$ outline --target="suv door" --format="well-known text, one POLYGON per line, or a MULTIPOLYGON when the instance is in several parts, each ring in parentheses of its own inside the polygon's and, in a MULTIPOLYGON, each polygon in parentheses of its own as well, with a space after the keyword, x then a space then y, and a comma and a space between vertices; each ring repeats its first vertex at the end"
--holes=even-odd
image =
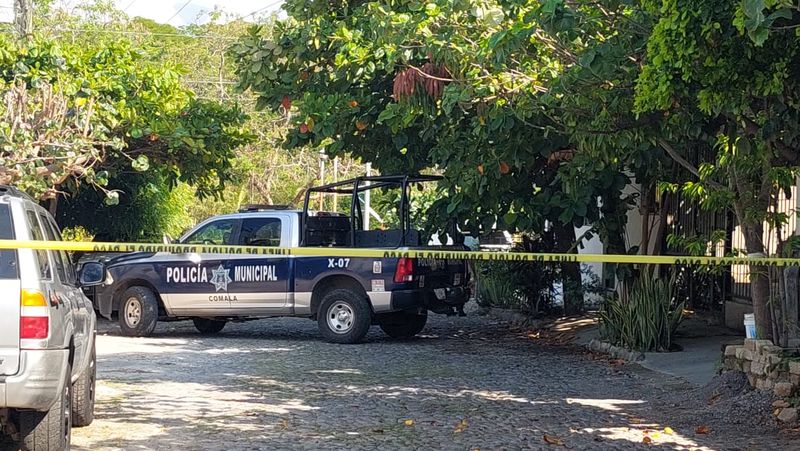
MULTIPOLYGON (((90 309, 93 308, 77 286, 77 280, 70 257, 65 251, 48 251, 55 271, 54 282, 58 283, 54 288, 58 290, 57 295, 65 303, 70 306, 73 316, 75 327, 76 362, 83 361, 84 353, 91 348, 87 346, 91 332, 90 309)), ((57 226, 47 214, 39 212, 40 223, 48 240, 53 241, 61 241, 61 235, 57 226)), ((80 368, 73 368, 77 371, 80 368)))
MULTIPOLYGON (((227 254, 185 253, 175 255, 156 265, 156 270, 159 274, 161 285, 160 294, 169 311, 176 315, 226 315, 231 306, 228 293, 228 285, 233 277, 227 254)), ((232 245, 240 224, 240 220, 233 218, 223 218, 206 223, 182 240, 180 244, 215 245, 232 245)))
MULTIPOLYGON (((20 288, 18 254, 16 250, 0 250, 0 292, 2 296, 0 300, 0 376, 13 375, 17 373, 19 368, 20 312, 20 288)), ((15 239, 15 236, 10 205, 0 202, 0 239, 15 239)))
MULTIPOLYGON (((288 294, 290 274, 289 257, 278 255, 232 255, 230 259, 232 270, 232 281, 228 288, 233 313, 238 315, 257 316, 265 316, 292 313, 288 301, 288 294)), ((237 238, 237 245, 253 247, 280 247, 283 233, 286 227, 280 217, 261 217, 243 218, 240 232, 237 238)))

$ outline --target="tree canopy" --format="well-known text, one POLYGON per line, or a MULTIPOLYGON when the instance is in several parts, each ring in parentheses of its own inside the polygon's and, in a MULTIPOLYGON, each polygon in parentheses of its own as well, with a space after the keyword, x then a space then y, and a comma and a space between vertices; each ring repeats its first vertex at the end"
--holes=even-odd
MULTIPOLYGON (((787 218, 773 212, 775 195, 794 184, 796 172, 796 6, 788 2, 755 0, 694 3, 678 0, 630 2, 616 0, 588 1, 547 0, 528 2, 441 0, 422 2, 411 0, 339 2, 288 0, 284 6, 288 17, 269 29, 253 29, 232 47, 241 87, 259 95, 259 107, 284 114, 292 125, 284 144, 289 148, 310 144, 325 147, 330 154, 353 153, 389 172, 433 169, 445 174, 444 197, 435 208, 442 217, 457 216, 465 227, 485 230, 496 225, 531 231, 591 224, 611 252, 632 252, 624 237, 625 212, 637 202, 645 217, 652 211, 652 200, 659 190, 680 190, 707 209, 731 209, 746 232, 749 252, 763 252, 763 223, 778 227, 787 218), (624 187, 634 181, 641 191, 632 195, 624 187)), ((753 284, 757 316, 768 320, 766 283, 756 275, 753 284)))
MULTIPOLYGON (((5 93, 4 120, 1 125, 5 183, 15 183, 35 195, 53 198, 57 191, 74 190, 77 183, 87 182, 102 189, 115 174, 122 171, 160 171, 173 187, 179 181, 191 184, 204 196, 219 192, 231 175, 231 163, 235 148, 248 142, 249 136, 241 126, 247 117, 237 107, 199 99, 181 84, 178 68, 152 61, 146 52, 123 40, 100 42, 96 45, 74 45, 39 37, 26 44, 17 44, 8 39, 0 39, 0 75, 5 93)), ((118 202, 119 192, 106 189, 106 201, 111 204, 118 202)))

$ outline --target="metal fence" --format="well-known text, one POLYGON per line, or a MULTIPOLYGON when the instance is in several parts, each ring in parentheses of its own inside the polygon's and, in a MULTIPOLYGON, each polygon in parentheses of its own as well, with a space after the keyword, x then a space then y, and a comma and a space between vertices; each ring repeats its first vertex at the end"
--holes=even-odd
MULTIPOLYGON (((712 212, 701 209, 695 202, 685 198, 680 192, 664 196, 663 206, 668 209, 667 220, 667 232, 686 237, 702 236, 709 237, 716 231, 724 231, 724 240, 714 244, 709 253, 714 256, 747 255, 743 230, 731 212, 712 212)), ((726 300, 751 303, 749 267, 745 265, 734 265, 728 268, 686 267, 680 268, 680 288, 691 301, 693 308, 710 309, 715 310, 720 308, 726 300)), ((797 224, 797 188, 793 186, 790 198, 782 193, 776 203, 775 213, 786 213, 789 222, 780 229, 780 240, 786 240, 793 234, 797 224)), ((777 230, 768 228, 765 223, 764 241, 765 251, 769 254, 776 254, 779 241, 777 230)), ((681 254, 683 250, 675 249, 667 249, 666 254, 681 254)))

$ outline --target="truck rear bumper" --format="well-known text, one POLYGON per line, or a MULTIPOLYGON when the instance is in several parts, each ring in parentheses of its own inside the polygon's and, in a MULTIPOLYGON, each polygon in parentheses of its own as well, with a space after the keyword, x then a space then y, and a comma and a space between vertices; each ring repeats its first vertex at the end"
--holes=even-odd
POLYGON ((14 408, 47 411, 62 391, 69 358, 69 350, 64 350, 23 350, 20 354, 20 371, 17 375, 0 377, 0 408, 14 408))
POLYGON ((443 299, 439 299, 433 290, 397 290, 392 292, 391 297, 391 311, 407 310, 417 308, 426 308, 434 311, 439 308, 462 305, 469 299, 469 292, 462 287, 454 287, 446 289, 446 295, 443 299))

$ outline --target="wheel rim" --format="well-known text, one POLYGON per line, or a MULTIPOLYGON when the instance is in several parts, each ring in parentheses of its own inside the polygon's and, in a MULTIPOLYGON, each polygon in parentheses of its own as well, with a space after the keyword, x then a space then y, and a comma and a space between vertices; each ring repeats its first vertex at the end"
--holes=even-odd
POLYGON ((139 299, 134 297, 130 297, 125 304, 124 312, 123 312, 126 325, 131 328, 135 328, 141 321, 142 313, 142 305, 139 299))
POLYGON ((349 332, 353 326, 355 317, 355 313, 350 305, 341 301, 337 301, 331 305, 327 313, 327 322, 329 329, 338 334, 343 334, 349 332))

